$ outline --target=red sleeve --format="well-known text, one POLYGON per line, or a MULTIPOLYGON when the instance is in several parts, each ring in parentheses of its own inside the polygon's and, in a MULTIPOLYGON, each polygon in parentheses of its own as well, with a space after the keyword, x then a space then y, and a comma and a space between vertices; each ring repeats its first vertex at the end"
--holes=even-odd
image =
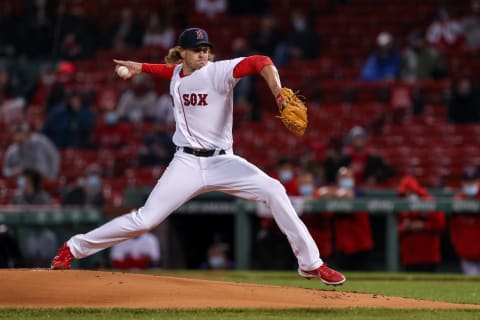
POLYGON ((174 69, 176 65, 172 66, 170 66, 166 64, 156 64, 142 63, 142 72, 143 72, 155 75, 165 79, 171 79, 173 74, 174 69))
POLYGON ((441 212, 433 212, 428 214, 428 217, 426 221, 424 221, 424 230, 428 231, 437 232, 441 232, 445 229, 446 221, 445 215, 441 212))
POLYGON ((245 58, 236 65, 233 71, 234 78, 239 78, 258 73, 265 67, 269 65, 273 65, 272 61, 269 57, 260 55, 254 55, 245 58))

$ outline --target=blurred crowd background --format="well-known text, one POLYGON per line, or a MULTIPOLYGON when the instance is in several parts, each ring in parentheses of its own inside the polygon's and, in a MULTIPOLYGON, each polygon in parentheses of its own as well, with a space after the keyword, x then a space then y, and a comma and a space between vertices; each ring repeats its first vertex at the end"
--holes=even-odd
MULTIPOLYGON (((275 117, 277 112, 274 98, 261 78, 253 76, 243 79, 234 90, 234 151, 281 181, 291 196, 322 198, 354 198, 368 195, 369 190, 384 190, 397 197, 428 199, 438 194, 478 199, 478 167, 480 163, 480 1, 346 0, 187 0, 183 1, 163 0, 3 0, 0 4, 0 157, 3 166, 0 181, 0 205, 96 206, 106 212, 130 206, 125 191, 152 187, 176 151, 170 139, 175 127, 167 82, 142 74, 127 82, 115 75, 113 58, 163 64, 163 58, 184 28, 198 26, 208 31, 217 60, 256 54, 270 55, 279 69, 283 85, 300 90, 309 108, 309 126, 304 138, 293 137, 275 117)), ((151 266, 200 268, 232 268, 232 220, 226 217, 212 218, 172 219, 168 235, 157 230, 155 238, 135 239, 96 265, 122 268, 151 266), (152 253, 123 254, 133 247, 150 248, 152 253), (169 250, 187 252, 192 245, 196 254, 168 254, 169 250), (160 259, 160 241, 165 256, 160 259)), ((405 269, 435 271, 447 257, 454 270, 480 274, 480 249, 467 240, 480 234, 480 221, 472 215, 460 220, 435 212, 399 215, 400 252, 405 269)), ((340 217, 327 213, 303 216, 325 257, 342 268, 373 269, 384 225, 364 212, 340 217)), ((256 221, 255 268, 291 268, 294 264, 288 246, 271 219, 260 214, 256 221)), ((18 252, 24 266, 46 266, 60 240, 56 231, 41 227, 31 232, 27 247, 32 253, 18 252)), ((0 232, 6 243, 14 238, 15 228, 2 225, 0 232)))

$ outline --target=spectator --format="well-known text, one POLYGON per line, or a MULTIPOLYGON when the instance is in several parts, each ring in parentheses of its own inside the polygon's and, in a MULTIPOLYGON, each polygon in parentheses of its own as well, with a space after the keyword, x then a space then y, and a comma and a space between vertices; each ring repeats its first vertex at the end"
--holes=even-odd
POLYGON ((448 75, 448 66, 445 57, 436 49, 426 43, 422 36, 418 31, 413 31, 408 38, 408 45, 402 55, 402 63, 401 78, 405 81, 409 82, 423 80, 434 80, 444 78, 448 75))
POLYGON ((52 142, 43 134, 30 131, 30 126, 26 123, 22 123, 14 128, 13 138, 14 142, 6 149, 3 166, 3 175, 6 177, 12 177, 20 175, 26 169, 35 170, 43 176, 49 179, 53 179, 57 177, 60 165, 60 159, 58 151, 52 142))
POLYGON ((167 50, 174 46, 175 38, 175 32, 170 20, 165 11, 156 11, 151 14, 149 18, 147 26, 143 38, 143 45, 145 46, 158 47, 167 50))
POLYGON ((382 183, 394 175, 394 172, 390 165, 385 162, 382 157, 376 154, 368 144, 368 136, 366 131, 363 127, 356 126, 351 129, 347 137, 347 146, 343 152, 339 160, 339 167, 348 167, 353 171, 354 177, 355 185, 359 186, 366 185, 377 185, 382 183))
POLYGON ((76 60, 90 57, 96 52, 97 38, 98 33, 94 24, 89 18, 82 6, 73 3, 68 5, 63 4, 59 5, 59 16, 64 16, 56 22, 60 24, 59 30, 61 31, 60 38, 60 43, 59 54, 62 59, 71 60, 76 60))
POLYGON ((208 19, 213 20, 211 19, 217 18, 225 13, 227 9, 227 0, 195 0, 195 9, 196 13, 202 15, 208 19))
POLYGON ((447 104, 448 110, 448 119, 450 122, 462 124, 476 123, 480 122, 480 89, 472 83, 472 78, 468 76, 463 76, 452 82, 452 86, 451 95, 447 104))
POLYGON ((465 40, 465 46, 470 49, 476 49, 480 48, 480 0, 471 0, 471 14, 467 16, 461 20, 461 25, 463 33, 465 40))
POLYGON ((284 66, 289 60, 308 59, 313 59, 318 57, 320 48, 321 38, 320 36, 311 25, 305 13, 299 10, 294 10, 291 16, 291 27, 287 35, 287 40, 278 46, 275 54, 276 60, 280 66, 284 66))
POLYGON ((102 192, 102 182, 100 170, 96 164, 93 164, 88 167, 84 176, 78 178, 74 185, 68 187, 64 194, 62 196, 61 201, 62 205, 88 206, 101 207, 105 204, 105 199, 102 192))
POLYGON ((121 149, 125 147, 130 141, 130 131, 127 123, 120 122, 117 113, 113 111, 109 111, 104 114, 102 121, 98 122, 94 130, 93 137, 93 145, 98 148, 113 149, 121 149))
POLYGON ((428 28, 426 34, 426 39, 428 43, 441 49, 453 47, 459 47, 463 41, 461 24, 457 21, 450 18, 450 12, 444 7, 442 7, 438 10, 435 21, 432 22, 428 28))
POLYGON ((172 98, 169 93, 169 87, 165 87, 165 92, 161 94, 158 98, 157 103, 155 109, 156 109, 156 113, 155 117, 156 121, 162 122, 166 124, 168 131, 174 131, 175 125, 175 119, 174 115, 173 108, 172 98))
POLYGON ((266 15, 261 18, 259 27, 253 34, 250 42, 253 51, 259 54, 262 54, 274 57, 274 53, 277 47, 280 43, 284 36, 277 26, 277 22, 275 16, 271 15, 266 15))
POLYGON ((121 11, 117 19, 110 27, 104 39, 103 43, 107 44, 107 47, 118 50, 123 50, 133 48, 138 48, 141 46, 143 38, 143 29, 140 22, 136 19, 131 9, 124 7, 121 11))
POLYGON ((25 84, 21 82, 7 66, 0 66, 0 116, 3 122, 8 123, 19 121, 23 118, 27 101, 23 95, 20 88, 25 84))
MULTIPOLYGON (((334 228, 335 250, 338 256, 338 262, 344 269, 357 270, 366 270, 370 268, 369 259, 372 250, 374 246, 369 214, 365 212, 353 212, 350 214, 342 213, 334 216, 334 228)), ((360 189, 356 188, 353 171, 346 167, 342 167, 338 170, 337 177, 337 185, 332 187, 323 187, 318 190, 318 197, 323 198, 329 198, 352 199, 364 197, 364 192, 360 189)))
POLYGON ((401 66, 401 59, 398 51, 394 44, 393 38, 391 34, 387 32, 382 32, 377 36, 375 52, 370 55, 367 60, 362 69, 360 79, 364 81, 395 80, 399 77, 401 66))
POLYGON ((110 253, 110 258, 113 268, 120 269, 147 269, 159 266, 161 255, 160 245, 157 237, 151 233, 147 232, 143 234, 120 243, 112 247, 110 253))
MULTIPOLYGON (((303 213, 301 217, 317 245, 322 256, 322 259, 329 259, 333 253, 332 244, 332 232, 331 228, 332 214, 328 212, 313 212, 311 213, 303 213)), ((319 197, 319 190, 315 184, 313 174, 306 171, 298 175, 299 194, 306 199, 314 199, 319 197)))
MULTIPOLYGON (((450 235, 453 246, 460 259, 462 270, 464 274, 473 275, 480 275, 480 247, 474 239, 479 239, 480 235, 480 216, 478 212, 467 214, 469 213, 456 212, 451 216, 450 225, 450 235)), ((478 168, 471 166, 465 168, 462 177, 462 190, 455 195, 455 199, 474 200, 480 200, 479 175, 478 168)))
POLYGON ((18 189, 17 193, 13 197, 11 204, 18 205, 47 205, 52 203, 52 200, 50 196, 42 187, 42 177, 37 171, 30 169, 25 169, 22 173, 17 179, 17 183, 18 189))
MULTIPOLYGON (((417 271, 430 272, 434 271, 441 262, 441 235, 445 228, 445 217, 443 212, 437 211, 428 212, 411 210, 410 212, 400 212, 398 215, 398 228, 400 239, 400 252, 401 262, 407 271, 417 271)), ((420 200, 429 200, 433 197, 418 183, 416 179, 410 176, 405 176, 400 182, 398 189, 398 195, 408 200, 412 207, 420 200)))
POLYGON ((166 124, 162 122, 158 122, 154 124, 153 132, 145 136, 142 147, 140 148, 138 156, 140 166, 164 166, 166 167, 173 157, 173 155, 176 151, 175 146, 172 141, 172 136, 167 130, 166 124))
POLYGON ((233 269, 234 265, 229 256, 229 244, 222 242, 218 242, 209 246, 207 253, 207 260, 201 264, 200 269, 220 270, 224 270, 233 269))
POLYGON ((150 78, 147 74, 138 74, 131 80, 132 87, 125 91, 121 96, 118 104, 117 113, 121 119, 131 122, 154 121, 157 114, 155 109, 157 101, 157 96, 154 90, 152 90, 150 78))
POLYGON ((95 122, 95 115, 91 110, 89 105, 85 103, 84 98, 79 92, 73 92, 67 96, 67 103, 61 103, 54 107, 48 114, 43 127, 43 131, 59 149, 72 148, 89 148, 92 146, 91 137, 95 122))

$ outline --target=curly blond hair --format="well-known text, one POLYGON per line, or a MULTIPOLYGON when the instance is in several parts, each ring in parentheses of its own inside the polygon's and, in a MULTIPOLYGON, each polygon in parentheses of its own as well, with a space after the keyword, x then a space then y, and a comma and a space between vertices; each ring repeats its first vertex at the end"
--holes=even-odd
MULTIPOLYGON (((165 57, 164 59, 167 65, 172 66, 176 64, 180 64, 183 60, 182 56, 181 58, 180 50, 183 49, 179 46, 172 47, 174 48, 169 49, 168 53, 165 57)), ((214 59, 214 54, 210 53, 209 54, 208 61, 213 61, 214 59)))

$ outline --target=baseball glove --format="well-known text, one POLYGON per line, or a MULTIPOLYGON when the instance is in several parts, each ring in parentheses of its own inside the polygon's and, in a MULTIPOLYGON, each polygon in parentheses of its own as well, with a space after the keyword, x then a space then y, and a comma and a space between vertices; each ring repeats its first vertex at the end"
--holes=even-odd
POLYGON ((280 91, 276 98, 280 114, 279 117, 287 129, 293 133, 298 136, 303 136, 308 123, 307 116, 307 108, 302 100, 298 95, 288 88, 284 87, 280 91))

